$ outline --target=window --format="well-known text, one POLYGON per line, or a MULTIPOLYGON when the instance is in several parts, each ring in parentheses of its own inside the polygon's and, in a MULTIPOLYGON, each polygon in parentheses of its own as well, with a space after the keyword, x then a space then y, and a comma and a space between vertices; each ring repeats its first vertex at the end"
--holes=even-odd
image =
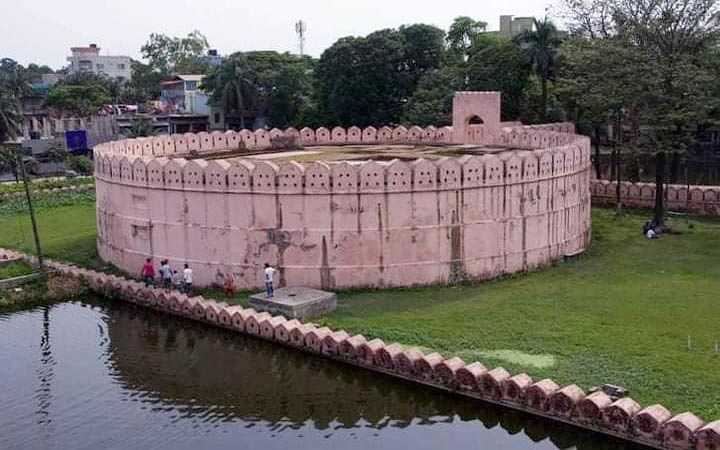
POLYGON ((104 70, 104 64, 99 63, 97 64, 96 65, 97 70, 104 70))
POLYGON ((214 113, 214 121, 215 123, 219 123, 220 121, 220 113, 216 113, 218 112, 214 113))
POLYGON ((118 68, 119 70, 123 70, 125 69, 125 65, 124 63, 120 63, 119 65, 118 63, 118 68))

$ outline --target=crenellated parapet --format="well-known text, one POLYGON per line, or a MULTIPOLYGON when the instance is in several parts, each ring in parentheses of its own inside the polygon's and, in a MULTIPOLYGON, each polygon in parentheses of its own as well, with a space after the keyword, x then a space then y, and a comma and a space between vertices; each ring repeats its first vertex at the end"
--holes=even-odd
MULTIPOLYGON (((582 141, 529 152, 516 151, 457 158, 446 158, 408 162, 397 160, 386 162, 365 161, 348 164, 321 161, 305 163, 291 161, 277 164, 251 159, 215 160, 136 156, 96 149, 95 162, 95 177, 113 183, 159 188, 194 190, 198 191, 273 192, 300 194, 321 194, 330 193, 404 191, 435 189, 448 190, 486 186, 519 184, 539 181, 586 171, 589 166, 589 148, 582 141), (443 176, 449 168, 457 175, 452 178, 443 176), (332 168, 339 165, 343 167, 343 174, 332 168), (402 181, 398 179, 398 173, 403 173, 402 181)), ((516 138, 519 146, 524 139, 509 135, 509 142, 516 138)), ((553 138, 553 143, 561 140, 553 138)), ((528 145, 534 141, 527 139, 528 145)))
MULTIPOLYGON (((712 216, 720 216, 720 186, 709 186, 666 184, 665 189, 665 208, 675 211, 684 211, 694 214, 712 216)), ((634 208, 655 208, 655 183, 646 183, 620 182, 620 199, 624 206, 634 208)), ((592 200, 598 204, 612 205, 616 204, 618 183, 606 180, 592 180, 590 185, 592 196, 592 200)))
POLYGON ((173 265, 192 264, 198 286, 220 284, 231 275, 243 289, 262 286, 261 266, 267 262, 280 267, 282 284, 325 288, 402 286, 452 282, 465 279, 485 279, 533 268, 585 249, 590 239, 590 143, 586 137, 575 135, 567 123, 535 128, 499 122, 496 94, 463 93, 457 96, 459 113, 483 116, 464 122, 460 145, 455 127, 341 127, 184 134, 110 142, 94 148, 98 222, 98 249, 101 257, 128 271, 135 271, 146 257, 167 258, 173 265), (353 145, 452 146, 461 156, 442 156, 441 152, 413 159, 322 161, 322 149, 312 148, 318 160, 312 162, 279 160, 258 155, 279 150, 293 140, 306 147, 343 146, 351 154, 353 145))

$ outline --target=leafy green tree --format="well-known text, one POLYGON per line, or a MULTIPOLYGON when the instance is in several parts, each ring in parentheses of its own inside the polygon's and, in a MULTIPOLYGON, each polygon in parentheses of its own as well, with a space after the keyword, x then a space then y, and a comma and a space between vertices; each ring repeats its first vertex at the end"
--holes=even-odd
POLYGON ((92 83, 84 83, 82 84, 59 84, 51 88, 46 101, 47 105, 57 110, 66 115, 71 115, 79 117, 87 117, 96 114, 103 105, 113 102, 110 92, 105 87, 100 84, 92 83))
POLYGON ((226 116, 234 115, 239 116, 242 128, 246 128, 245 118, 257 103, 259 93, 255 81, 255 76, 246 56, 240 52, 230 56, 216 69, 203 80, 203 89, 209 92, 211 102, 222 109, 226 116))
POLYGON ((403 80, 402 67, 404 53, 402 36, 395 30, 387 29, 372 33, 365 37, 350 37, 342 38, 321 54, 316 71, 318 101, 320 110, 326 117, 328 125, 361 126, 386 124, 398 121, 402 111, 405 91, 403 80))
POLYGON ((445 55, 442 30, 423 24, 402 26, 399 30, 391 29, 380 30, 363 37, 347 37, 339 40, 322 54, 315 72, 317 83, 316 89, 318 108, 328 124, 355 125, 361 126, 397 123, 405 115, 409 114, 408 103, 424 77, 437 71, 442 65, 445 55))
POLYGON ((19 178, 16 153, 12 145, 4 145, 0 142, 0 173, 5 173, 9 172, 13 174, 16 182, 19 182, 19 178))
POLYGON ((516 120, 525 114, 527 102, 526 92, 530 82, 530 76, 532 67, 522 51, 509 39, 497 36, 485 35, 475 39, 468 62, 467 79, 467 88, 471 90, 486 91, 502 91, 502 112, 504 120, 516 120))
POLYGON ((445 32, 441 29, 431 25, 424 24, 402 25, 398 30, 403 42, 403 61, 401 70, 403 70, 407 75, 405 90, 411 93, 415 90, 420 79, 427 72, 440 68, 445 54, 445 32))
POLYGON ((130 138, 147 137, 154 136, 156 133, 152 123, 151 119, 146 117, 137 117, 133 122, 132 126, 129 132, 127 137, 130 138))
POLYGON ((14 140, 21 134, 22 110, 20 103, 20 98, 24 95, 30 92, 30 86, 25 76, 23 68, 13 60, 5 58, 0 61, 0 144, 10 140, 14 140))
POLYGON ((452 124, 452 102, 455 91, 462 89, 462 77, 454 67, 446 66, 442 68, 426 72, 419 81, 417 88, 405 106, 402 118, 403 123, 422 126, 443 126, 452 124))
POLYGON ((271 51, 241 52, 230 55, 221 65, 210 72, 203 82, 203 89, 209 93, 211 103, 224 111, 226 115, 239 118, 241 127, 246 128, 245 117, 257 117, 266 118, 273 127, 285 127, 299 124, 299 119, 307 110, 312 92, 312 68, 314 64, 312 58, 271 51))
POLYGON ((447 34, 447 41, 450 51, 461 61, 467 61, 470 56, 470 52, 476 40, 486 31, 487 23, 482 21, 475 20, 466 16, 461 16, 454 19, 447 34))
POLYGON ((162 34, 151 33, 148 41, 141 47, 142 56, 149 61, 149 65, 156 71, 164 75, 177 74, 203 74, 208 69, 201 59, 209 47, 207 39, 201 32, 195 30, 184 37, 173 37, 162 34))
POLYGON ((516 37, 517 41, 526 54, 533 67, 535 72, 539 79, 541 84, 541 107, 543 119, 547 119, 548 92, 548 83, 555 79, 556 54, 561 42, 555 25, 546 17, 541 21, 534 18, 534 30, 527 30, 516 37))
POLYGON ((151 100, 160 98, 160 83, 164 78, 163 74, 158 71, 153 70, 152 66, 138 61, 131 61, 132 76, 130 81, 123 86, 122 99, 124 102, 141 104, 151 100))

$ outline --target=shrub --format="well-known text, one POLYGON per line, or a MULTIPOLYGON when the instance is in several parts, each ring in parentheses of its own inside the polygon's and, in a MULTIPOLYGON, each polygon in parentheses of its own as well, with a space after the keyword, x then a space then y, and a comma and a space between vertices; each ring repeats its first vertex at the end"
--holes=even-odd
POLYGON ((88 158, 84 156, 69 156, 65 162, 67 169, 73 170, 79 174, 86 175, 90 175, 93 171, 93 165, 92 161, 88 158))

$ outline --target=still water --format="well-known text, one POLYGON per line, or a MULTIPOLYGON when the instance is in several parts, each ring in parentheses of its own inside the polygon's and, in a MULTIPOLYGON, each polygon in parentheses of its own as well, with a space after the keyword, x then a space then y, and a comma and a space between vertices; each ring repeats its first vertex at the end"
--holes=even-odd
POLYGON ((90 299, 0 315, 0 449, 291 449, 535 449, 562 449, 615 450, 640 448, 606 437, 420 387, 221 330, 128 305, 90 299))

